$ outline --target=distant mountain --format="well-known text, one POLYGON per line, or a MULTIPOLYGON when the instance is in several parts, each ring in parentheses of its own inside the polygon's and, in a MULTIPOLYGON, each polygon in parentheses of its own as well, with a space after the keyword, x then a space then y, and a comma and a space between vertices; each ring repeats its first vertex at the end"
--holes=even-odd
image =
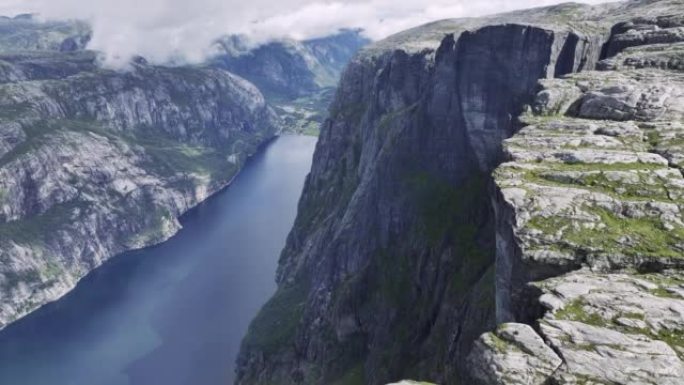
POLYGON ((339 77, 346 64, 359 49, 370 42, 361 35, 359 30, 342 30, 338 33, 328 37, 303 41, 287 40, 279 40, 250 49, 244 38, 236 36, 223 38, 219 42, 223 52, 212 60, 212 64, 230 71, 243 77, 254 83, 267 95, 279 97, 301 97, 325 88, 336 86, 339 77))
POLYGON ((251 46, 245 37, 237 36, 226 37, 218 41, 222 53, 210 60, 210 65, 227 70, 245 78, 255 84, 263 92, 267 99, 277 110, 288 128, 293 131, 316 134, 327 113, 327 109, 334 95, 334 89, 346 65, 359 49, 371 42, 357 30, 342 30, 336 34, 326 37, 302 41, 290 40, 279 40, 255 47, 251 46))
POLYGON ((84 49, 91 37, 91 28, 87 23, 79 21, 54 21, 38 22, 31 14, 22 14, 11 18, 0 15, 0 52, 33 51, 73 51, 84 49))
POLYGON ((331 37, 301 42, 281 41, 250 49, 241 38, 225 38, 221 43, 225 53, 202 64, 190 66, 154 65, 137 56, 125 72, 100 67, 98 52, 85 49, 92 33, 87 23, 76 21, 41 21, 28 14, 12 18, 0 17, 0 262, 0 328, 68 292, 85 274, 120 252, 161 242, 179 230, 178 216, 227 184, 257 147, 282 130, 317 134, 343 66, 366 40, 356 31, 343 31, 331 37), (244 76, 269 93, 267 98, 244 76))

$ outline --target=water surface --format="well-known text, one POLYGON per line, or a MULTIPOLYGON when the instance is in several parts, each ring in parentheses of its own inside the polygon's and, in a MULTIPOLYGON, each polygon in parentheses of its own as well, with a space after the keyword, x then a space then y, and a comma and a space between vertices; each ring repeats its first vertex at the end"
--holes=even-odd
POLYGON ((208 385, 231 384, 234 378, 234 362, 240 343, 249 323, 260 307, 275 290, 274 277, 278 257, 295 216, 297 203, 305 177, 310 168, 316 138, 300 136, 283 136, 274 141, 253 157, 232 185, 185 215, 181 221, 184 227, 175 237, 162 245, 117 256, 82 280, 70 294, 11 325, 0 333, 0 385, 208 385))

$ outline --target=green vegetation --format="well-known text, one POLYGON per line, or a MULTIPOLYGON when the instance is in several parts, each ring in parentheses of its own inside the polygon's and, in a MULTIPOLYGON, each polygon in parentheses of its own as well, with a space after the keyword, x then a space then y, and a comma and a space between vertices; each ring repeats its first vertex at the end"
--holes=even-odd
POLYGON ((557 171, 620 171, 643 170, 654 170, 667 168, 667 165, 652 163, 643 163, 639 162, 631 163, 585 163, 579 162, 575 163, 545 162, 537 164, 543 165, 545 169, 557 171))
MULTIPOLYGON (((25 115, 29 110, 30 112, 31 105, 27 102, 16 103, 16 104, 0 106, 0 118, 7 121, 15 120, 20 117, 25 115)), ((6 91, 0 88, 0 95, 6 91)))
POLYGON ((582 322, 593 326, 604 327, 608 325, 610 321, 605 319, 598 314, 593 312, 589 312, 585 309, 583 300, 581 297, 565 305, 562 309, 557 311, 554 315, 556 319, 575 321, 582 322))
POLYGON ((363 364, 359 364, 348 371, 338 380, 330 385, 366 385, 365 373, 363 364))
POLYGON ((578 176, 566 177, 560 172, 540 168, 534 169, 518 170, 526 181, 543 186, 554 186, 558 187, 575 186, 589 190, 604 193, 617 198, 622 198, 632 200, 652 200, 671 201, 667 184, 668 181, 648 171, 641 170, 635 171, 640 179, 640 183, 626 183, 609 179, 607 175, 608 170, 592 171, 586 172, 578 176), (655 184, 651 182, 658 180, 655 184))
POLYGON ((315 123, 310 123, 300 132, 302 135, 318 137, 320 133, 319 125, 315 123))
MULTIPOLYGON (((614 324, 613 327, 624 332, 634 334, 641 334, 653 339, 662 341, 669 345, 681 359, 684 359, 684 330, 662 328, 657 331, 649 327, 643 328, 627 327, 614 324)), ((642 318, 637 319, 643 319, 643 315, 642 318)))
POLYGON ((59 129, 54 123, 43 120, 39 120, 31 123, 23 124, 23 129, 26 135, 26 140, 17 144, 13 149, 0 158, 0 167, 1 167, 13 161, 23 155, 41 146, 44 142, 45 137, 48 133, 53 132, 59 129))
POLYGON ((334 119, 344 120, 350 124, 355 125, 359 124, 363 116, 367 110, 367 104, 358 102, 360 103, 344 103, 342 108, 340 108, 336 105, 340 103, 333 103, 333 104, 330 110, 330 117, 334 119))
MULTIPOLYGON (((102 123, 91 119, 55 119, 49 120, 37 119, 30 121, 25 119, 22 123, 22 128, 26 135, 26 139, 6 154, 0 158, 1 167, 44 145, 49 135, 67 131, 93 133, 113 141, 123 141, 135 146, 142 146, 149 157, 141 166, 150 171, 166 177, 174 177, 180 174, 195 174, 199 176, 208 177, 213 184, 218 185, 225 183, 237 172, 239 165, 228 161, 228 155, 212 147, 195 144, 187 144, 173 138, 163 131, 152 127, 139 127, 135 130, 122 132, 106 128, 102 123)), ((0 114, 5 111, 4 107, 0 109, 0 114)), ((79 145, 72 142, 73 147, 79 145)))
MULTIPOLYGON (((417 199, 423 225, 423 231, 432 244, 438 244, 447 235, 454 236, 465 241, 474 241, 476 229, 470 220, 477 220, 483 208, 488 207, 486 184, 486 178, 482 175, 475 175, 469 178, 459 186, 454 185, 425 173, 415 173, 406 180, 410 190, 417 199)), ((482 252, 475 245, 470 244, 465 247, 468 251, 478 253, 482 252)))
POLYGON ((653 148, 657 147, 659 144, 661 140, 661 135, 658 131, 654 130, 648 130, 646 134, 647 143, 653 148))
POLYGON ((394 255, 386 251, 381 251, 375 258, 379 265, 379 270, 381 273, 378 284, 383 298, 387 300, 394 306, 398 307, 405 304, 410 294, 411 284, 411 273, 413 270, 412 261, 410 257, 404 254, 394 255))
POLYGON ((430 176, 424 173, 418 173, 409 179, 409 187, 416 196, 421 214, 422 225, 421 230, 425 235, 432 246, 437 247, 449 244, 453 245, 453 252, 460 267, 455 272, 452 288, 456 293, 463 293, 479 279, 487 268, 491 265, 494 259, 494 246, 492 240, 482 240, 478 239, 482 229, 487 225, 487 219, 490 213, 487 189, 487 179, 484 175, 476 174, 464 181, 462 185, 455 186, 430 176))
POLYGON ((269 100, 283 118, 284 122, 284 126, 287 131, 310 136, 319 136, 320 132, 320 128, 328 115, 328 108, 334 97, 335 93, 335 89, 331 88, 326 88, 309 96, 297 98, 293 100, 275 96, 269 96, 269 100))
POLYGON ((143 202, 143 206, 139 208, 132 208, 127 215, 131 216, 135 215, 142 220, 144 224, 141 230, 130 237, 129 243, 136 246, 142 245, 146 245, 159 242, 167 235, 166 226, 175 219, 173 215, 167 208, 160 207, 155 204, 152 197, 148 196, 143 202))
POLYGON ((684 241, 684 228, 678 228, 671 230, 665 229, 658 218, 631 218, 623 217, 605 209, 596 207, 585 207, 586 211, 597 215, 604 226, 585 227, 582 223, 567 217, 554 216, 549 218, 535 217, 528 222, 529 227, 535 228, 547 234, 555 234, 559 231, 563 231, 563 240, 579 247, 596 249, 608 253, 621 253, 626 255, 681 258, 683 257, 679 247, 684 241))
POLYGON ((649 281, 657 284, 660 286, 676 286, 680 285, 684 286, 684 276, 681 277, 676 275, 664 275, 661 273, 657 274, 640 274, 638 277, 649 281))
POLYGON ((300 279, 297 283, 279 288, 275 295, 265 304, 253 321, 242 344, 248 349, 253 348, 268 354, 276 352, 292 342, 303 313, 309 288, 308 279, 300 279))
POLYGON ((628 312, 630 313, 623 313, 618 317, 616 318, 620 318, 620 317, 630 319, 643 320, 645 319, 645 315, 642 313, 632 312, 628 312))
POLYGON ((45 281, 52 281, 56 280, 60 277, 63 272, 62 267, 51 261, 48 261, 45 266, 40 273, 45 281))
POLYGON ((27 270, 9 271, 2 272, 4 276, 4 281, 2 284, 2 291, 5 292, 14 288, 21 282, 36 282, 40 281, 41 276, 39 271, 32 269, 27 270))
POLYGON ((681 299, 682 297, 672 292, 661 286, 657 288, 649 290, 650 293, 657 296, 667 298, 674 298, 681 299))
POLYGON ((207 177, 215 184, 226 183, 238 170, 238 165, 228 161, 228 157, 214 148, 188 144, 170 138, 162 132, 150 128, 141 130, 132 135, 121 137, 131 144, 142 146, 149 158, 140 165, 147 170, 169 178, 181 174, 194 174, 207 177))
POLYGON ((652 334, 654 338, 658 339, 666 343, 671 346, 681 359, 684 359, 684 330, 672 329, 671 330, 665 329, 661 329, 658 333, 652 334))
POLYGON ((415 103, 400 109, 387 113, 382 116, 378 125, 377 126, 379 131, 384 135, 389 127, 390 128, 397 120, 405 118, 408 115, 412 113, 417 109, 419 105, 418 103, 415 103))
POLYGON ((506 342, 499 337, 494 333, 489 333, 488 336, 489 336, 494 348, 498 353, 503 354, 510 350, 511 346, 506 342))
POLYGON ((30 245, 43 242, 49 237, 55 234, 55 231, 74 221, 73 215, 77 212, 83 212, 88 209, 90 203, 78 200, 73 200, 65 203, 55 205, 45 212, 41 214, 13 221, 0 224, 0 240, 10 240, 22 244, 30 245))

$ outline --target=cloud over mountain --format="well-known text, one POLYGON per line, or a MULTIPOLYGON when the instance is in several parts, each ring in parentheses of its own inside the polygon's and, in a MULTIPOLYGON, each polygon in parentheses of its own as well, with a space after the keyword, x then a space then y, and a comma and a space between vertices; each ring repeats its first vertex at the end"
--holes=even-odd
MULTIPOLYGON (((0 14, 15 14, 21 12, 35 12, 46 18, 72 18, 85 19, 93 25, 94 35, 89 47, 104 52, 108 64, 115 66, 125 64, 133 55, 140 54, 154 62, 177 60, 198 62, 211 52, 213 39, 224 34, 246 34, 256 43, 275 38, 289 37, 301 39, 324 36, 342 28, 362 28, 371 39, 378 39, 407 28, 438 19, 481 15, 522 8, 560 3, 560 0, 491 0, 486 2, 466 0, 353 0, 343 1, 315 0, 252 0, 246 1, 224 0, 0 0, 0 14)), ((585 0, 596 3, 601 1, 585 0)))

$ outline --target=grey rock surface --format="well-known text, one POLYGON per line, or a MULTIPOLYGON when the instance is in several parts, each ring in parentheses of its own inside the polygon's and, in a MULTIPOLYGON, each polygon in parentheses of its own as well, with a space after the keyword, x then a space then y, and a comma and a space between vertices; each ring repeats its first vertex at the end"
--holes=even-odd
POLYGON ((560 367, 563 362, 560 358, 529 325, 509 323, 500 325, 495 332, 482 335, 475 343, 469 357, 469 364, 474 378, 484 384, 498 384, 502 385, 514 383, 534 385, 546 384, 553 373, 560 367))
POLYGON ((548 310, 540 324, 540 333, 563 359, 563 365, 552 377, 559 383, 580 383, 588 380, 596 383, 663 384, 679 384, 684 375, 684 364, 682 360, 684 349, 684 299, 681 295, 684 281, 680 271, 638 275, 632 274, 595 274, 585 270, 560 277, 547 280, 537 284, 543 291, 540 301, 548 310))
MULTIPOLYGON (((506 161, 495 171, 495 181, 500 190, 498 198, 500 221, 497 257, 497 294, 500 320, 518 320, 534 325, 537 333, 562 358, 562 365, 542 381, 558 384, 679 384, 684 379, 682 356, 684 322, 681 291, 684 262, 681 186, 683 186, 678 139, 681 129, 684 85, 676 57, 682 40, 680 28, 684 23, 680 13, 637 18, 616 25, 606 46, 610 56, 596 66, 603 71, 587 71, 540 83, 542 88, 528 114, 521 118, 526 126, 505 142, 506 161)), ((492 349, 479 350, 471 363, 493 354, 492 349)), ((502 367, 513 363, 504 356, 496 363, 502 367)), ((474 374, 487 369, 475 366, 474 374)), ((511 379, 510 384, 527 383, 511 379)))
POLYGON ((278 274, 279 290, 253 322, 238 361, 238 384, 333 383, 344 380, 381 385, 402 378, 421 378, 437 383, 470 383, 473 377, 487 383, 639 383, 649 377, 666 384, 676 380, 681 362, 675 344, 666 337, 634 335, 612 327, 606 337, 625 346, 614 346, 583 320, 546 319, 542 288, 529 283, 560 277, 585 267, 589 275, 648 272, 658 275, 683 267, 679 130, 682 118, 681 81, 677 63, 668 64, 679 42, 679 15, 684 13, 679 1, 631 1, 595 6, 568 4, 484 18, 437 22, 395 35, 362 51, 345 71, 329 120, 325 123, 300 205, 298 217, 281 258, 278 274), (525 325, 523 342, 507 337, 512 351, 496 351, 498 333, 480 335, 507 321, 525 325), (584 353, 573 337, 599 347, 595 355, 584 353), (603 372, 578 367, 590 359, 607 367, 603 372), (638 362, 638 348, 654 363, 638 362), (555 326, 546 335, 538 322, 555 326), (620 365, 633 365, 635 370, 620 370, 620 365), (537 346, 524 352, 519 346, 537 346))

